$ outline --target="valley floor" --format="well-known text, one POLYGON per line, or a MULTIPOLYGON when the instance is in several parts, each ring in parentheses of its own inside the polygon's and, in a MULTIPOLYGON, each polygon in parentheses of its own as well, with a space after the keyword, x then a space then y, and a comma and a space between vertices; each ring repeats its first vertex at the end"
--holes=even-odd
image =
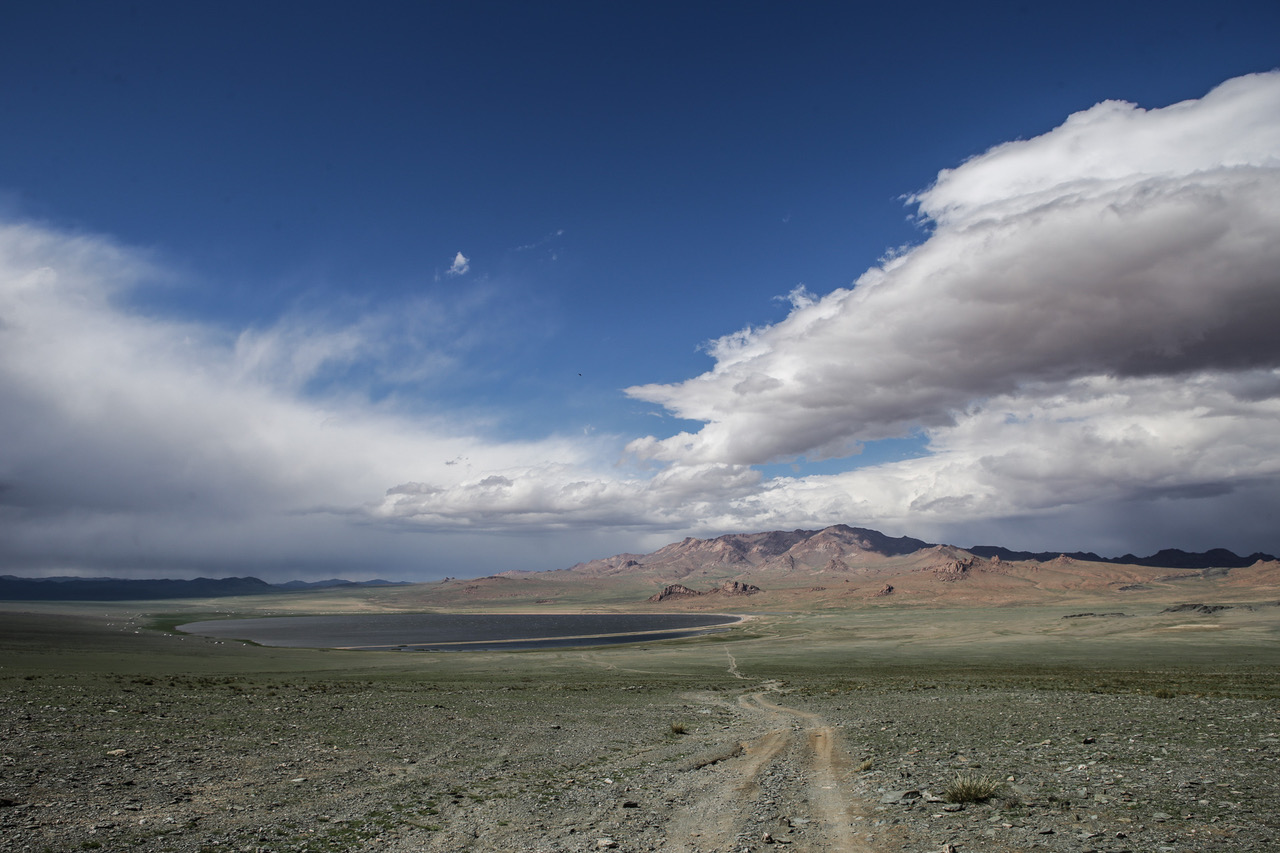
POLYGON ((1267 643, 1249 664, 1115 666, 1033 661, 1009 652, 1001 663, 862 662, 808 622, 781 659, 759 622, 754 640, 705 639, 641 647, 513 654, 444 655, 270 650, 143 630, 138 622, 9 613, 0 640, 0 849, 18 851, 131 850, 152 851, 730 851, 1011 851, 1270 851, 1280 844, 1280 676, 1267 643), (950 804, 942 794, 960 773, 998 779, 1002 788, 985 803, 950 804), (812 646, 809 666, 794 651, 800 641, 812 646))

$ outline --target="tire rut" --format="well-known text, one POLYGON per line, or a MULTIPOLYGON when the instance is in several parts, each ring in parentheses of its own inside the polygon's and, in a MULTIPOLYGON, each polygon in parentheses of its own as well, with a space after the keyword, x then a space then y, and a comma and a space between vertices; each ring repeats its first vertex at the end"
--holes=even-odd
POLYGON ((744 755, 705 771, 708 776, 686 796, 684 805, 676 809, 667 827, 667 849, 681 853, 708 853, 743 849, 762 840, 763 834, 751 819, 768 806, 780 806, 774 799, 762 799, 766 774, 777 765, 795 775, 803 793, 785 797, 782 806, 793 811, 793 825, 804 825, 804 832, 793 837, 778 837, 779 847, 796 851, 833 851, 837 853, 874 853, 875 848, 859 838, 852 825, 853 818, 868 815, 872 809, 850 796, 848 780, 851 764, 837 732, 817 714, 774 703, 765 697, 778 689, 775 684, 765 684, 765 689, 741 696, 736 703, 739 710, 762 719, 771 727, 765 734, 743 743, 744 755))

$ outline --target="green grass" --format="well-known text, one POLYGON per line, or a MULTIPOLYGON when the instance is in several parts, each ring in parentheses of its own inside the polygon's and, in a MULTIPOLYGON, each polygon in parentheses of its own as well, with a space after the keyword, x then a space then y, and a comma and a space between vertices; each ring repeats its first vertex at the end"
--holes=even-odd
MULTIPOLYGON (((272 613, 273 602, 255 599, 250 610, 234 614, 227 602, 0 605, 0 700, 27 715, 20 726, 43 737, 64 737, 63 751, 82 750, 82 761, 95 765, 117 747, 143 757, 153 748, 194 760, 213 742, 232 762, 260 764, 285 809, 300 810, 311 789, 288 781, 328 770, 345 773, 388 810, 342 812, 335 806, 332 822, 274 825, 282 849, 355 850, 387 831, 453 832, 458 814, 494 810, 496 798, 538 799, 548 809, 587 780, 608 775, 621 791, 644 761, 694 762, 748 733, 723 729, 733 716, 723 705, 775 681, 783 704, 822 711, 866 760, 856 769, 890 774, 927 754, 940 781, 957 769, 948 757, 962 751, 987 776, 956 776, 946 794, 957 803, 1007 795, 994 780, 1012 774, 1023 787, 1026 768, 973 750, 988 737, 1033 744, 1052 739, 1051 751, 1103 732, 1058 730, 1049 714, 1027 714, 1030 704, 1084 709, 1104 694, 1124 697, 1106 704, 1141 710, 1146 742, 1175 750, 1195 749, 1205 706, 1226 707, 1257 698, 1267 714, 1280 696, 1280 607, 1202 616, 1160 614, 1165 603, 1124 599, 1125 619, 1061 619, 1088 607, 888 608, 765 615, 712 637, 590 649, 436 654, 276 649, 174 634, 171 627, 192 619, 272 613), (902 705, 938 710, 935 730, 898 731, 886 723, 902 705), (482 763, 498 748, 512 752, 510 768, 495 755, 489 770, 482 763), (299 755, 316 759, 315 770, 296 763, 299 755)), ((232 845, 208 849, 238 849, 256 843, 257 831, 248 823, 232 845)), ((196 838, 195 826, 175 829, 196 838)))
POLYGON ((737 689, 747 682, 776 679, 798 690, 929 689, 929 685, 1022 686, 1102 692, 1143 691, 1155 696, 1202 695, 1280 696, 1275 669, 1280 662, 1280 607, 1232 611, 1213 617, 1160 614, 1165 602, 1126 598, 1120 606, 1132 616, 1122 619, 1062 619, 1082 606, 1058 607, 871 608, 863 610, 763 615, 723 633, 701 638, 592 649, 441 654, 269 648, 175 634, 171 628, 188 620, 280 612, 292 599, 280 595, 248 598, 245 613, 233 613, 233 601, 195 602, 0 604, 0 677, 46 678, 62 674, 104 674, 156 679, 224 678, 229 684, 264 677, 329 683, 347 679, 371 679, 380 682, 502 684, 516 690, 549 679, 572 689, 594 689, 598 684, 679 685, 699 689, 737 689), (730 654, 742 679, 729 672, 730 654))

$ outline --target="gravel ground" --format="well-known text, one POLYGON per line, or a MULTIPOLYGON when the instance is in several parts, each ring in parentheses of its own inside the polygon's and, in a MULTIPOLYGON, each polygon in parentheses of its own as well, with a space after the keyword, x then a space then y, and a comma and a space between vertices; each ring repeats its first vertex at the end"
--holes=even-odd
POLYGON ((863 777, 880 797, 873 822, 882 826, 903 825, 941 846, 948 842, 963 850, 1144 851, 1274 850, 1280 847, 1280 821, 1274 808, 1280 788, 1280 706, 1273 700, 1022 690, 941 690, 876 695, 861 690, 842 700, 820 703, 856 750, 875 757, 875 769, 863 777), (962 772, 1005 780, 1005 788, 991 802, 954 811, 931 800, 962 772), (899 796, 908 790, 921 792, 919 798, 899 796))
POLYGON ((375 680, 49 674, 0 678, 0 849, 18 851, 418 851, 741 850, 962 851, 1271 851, 1279 848, 1280 702, 1244 687, 1229 695, 1074 684, 1047 677, 1020 683, 964 676, 939 681, 805 677, 782 682, 744 678, 737 672, 707 680, 592 671, 474 683, 409 677, 375 680), (1004 786, 986 803, 949 804, 942 794, 958 772, 990 776, 1004 786))

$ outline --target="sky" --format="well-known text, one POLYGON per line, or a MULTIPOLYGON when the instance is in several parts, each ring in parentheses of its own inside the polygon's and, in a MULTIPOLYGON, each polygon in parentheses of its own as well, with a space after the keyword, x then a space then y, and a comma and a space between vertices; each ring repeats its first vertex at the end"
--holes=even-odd
POLYGON ((1147 554, 1164 547, 1280 552, 1280 6, 1273 2, 877 5, 820 3, 82 3, 18 0, 0 9, 0 574, 425 580, 557 567, 697 536, 848 524, 950 544, 1147 554))

